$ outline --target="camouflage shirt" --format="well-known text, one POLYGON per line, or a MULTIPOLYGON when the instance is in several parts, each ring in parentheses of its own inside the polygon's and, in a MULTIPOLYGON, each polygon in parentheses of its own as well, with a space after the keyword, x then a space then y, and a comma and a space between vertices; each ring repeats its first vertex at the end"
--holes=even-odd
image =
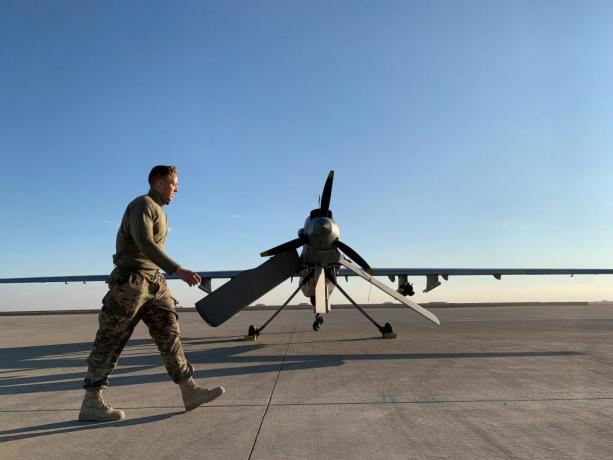
POLYGON ((113 257, 113 262, 117 267, 133 271, 157 271, 158 267, 169 273, 173 273, 178 269, 179 265, 167 256, 164 249, 167 232, 167 218, 162 206, 165 204, 161 196, 157 191, 150 189, 147 195, 140 196, 133 200, 127 207, 117 234, 116 243, 116 253, 113 257))

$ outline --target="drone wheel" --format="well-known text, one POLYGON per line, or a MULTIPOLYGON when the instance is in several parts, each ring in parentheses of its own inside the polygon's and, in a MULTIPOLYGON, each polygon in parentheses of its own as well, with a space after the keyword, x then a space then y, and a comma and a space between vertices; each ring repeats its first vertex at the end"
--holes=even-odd
POLYGON ((384 339, 393 339, 397 338, 397 333, 393 331, 392 327, 390 323, 385 323, 385 324, 380 330, 384 339))
POLYGON ((314 323, 313 324, 313 329, 314 331, 318 331, 320 327, 323 323, 324 321, 323 317, 320 314, 316 314, 314 323))

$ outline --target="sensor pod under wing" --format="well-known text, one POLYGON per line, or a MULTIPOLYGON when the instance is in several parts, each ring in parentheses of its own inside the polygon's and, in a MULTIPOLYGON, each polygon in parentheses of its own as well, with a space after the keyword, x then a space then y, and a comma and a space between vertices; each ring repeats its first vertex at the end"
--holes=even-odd
POLYGON ((237 276, 218 288, 195 304, 197 311, 207 324, 214 327, 219 326, 247 306, 292 276, 296 275, 301 267, 301 260, 296 250, 290 250, 279 254, 271 258, 256 268, 243 271, 237 276))

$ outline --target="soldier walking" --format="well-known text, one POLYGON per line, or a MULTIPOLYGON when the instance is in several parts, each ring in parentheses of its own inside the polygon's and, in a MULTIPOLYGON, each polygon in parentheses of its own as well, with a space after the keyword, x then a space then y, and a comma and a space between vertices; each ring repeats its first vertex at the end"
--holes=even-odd
POLYGON ((125 416, 124 412, 105 403, 101 393, 109 385, 109 376, 115 367, 122 351, 138 322, 143 320, 158 348, 169 376, 180 388, 185 409, 189 411, 222 395, 225 391, 223 387, 208 389, 198 386, 193 379, 193 367, 186 359, 182 348, 175 300, 167 286, 165 278, 160 273, 159 268, 170 274, 175 274, 190 286, 198 285, 202 280, 197 273, 182 267, 166 255, 164 249, 167 232, 167 222, 163 206, 170 203, 178 191, 178 174, 175 167, 158 165, 151 170, 148 180, 150 185, 148 194, 135 198, 127 207, 117 234, 116 253, 113 257, 115 267, 108 280, 109 290, 103 299, 103 305, 99 315, 99 326, 88 362, 88 367, 83 387, 86 391, 79 415, 79 420, 98 421, 122 420, 125 416))

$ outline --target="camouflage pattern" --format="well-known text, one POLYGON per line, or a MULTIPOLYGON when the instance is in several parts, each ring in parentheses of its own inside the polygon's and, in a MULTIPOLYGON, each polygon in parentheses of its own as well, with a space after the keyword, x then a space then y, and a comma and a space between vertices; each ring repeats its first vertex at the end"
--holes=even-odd
POLYGON ((141 318, 149 329, 150 334, 159 350, 169 376, 176 383, 183 382, 193 375, 193 368, 185 357, 180 340, 180 332, 176 310, 176 301, 172 296, 164 278, 159 272, 141 271, 128 271, 117 267, 111 274, 108 281, 109 290, 103 299, 103 305, 99 315, 99 327, 88 362, 88 369, 83 387, 87 389, 109 385, 109 376, 115 367, 122 351, 141 318))

